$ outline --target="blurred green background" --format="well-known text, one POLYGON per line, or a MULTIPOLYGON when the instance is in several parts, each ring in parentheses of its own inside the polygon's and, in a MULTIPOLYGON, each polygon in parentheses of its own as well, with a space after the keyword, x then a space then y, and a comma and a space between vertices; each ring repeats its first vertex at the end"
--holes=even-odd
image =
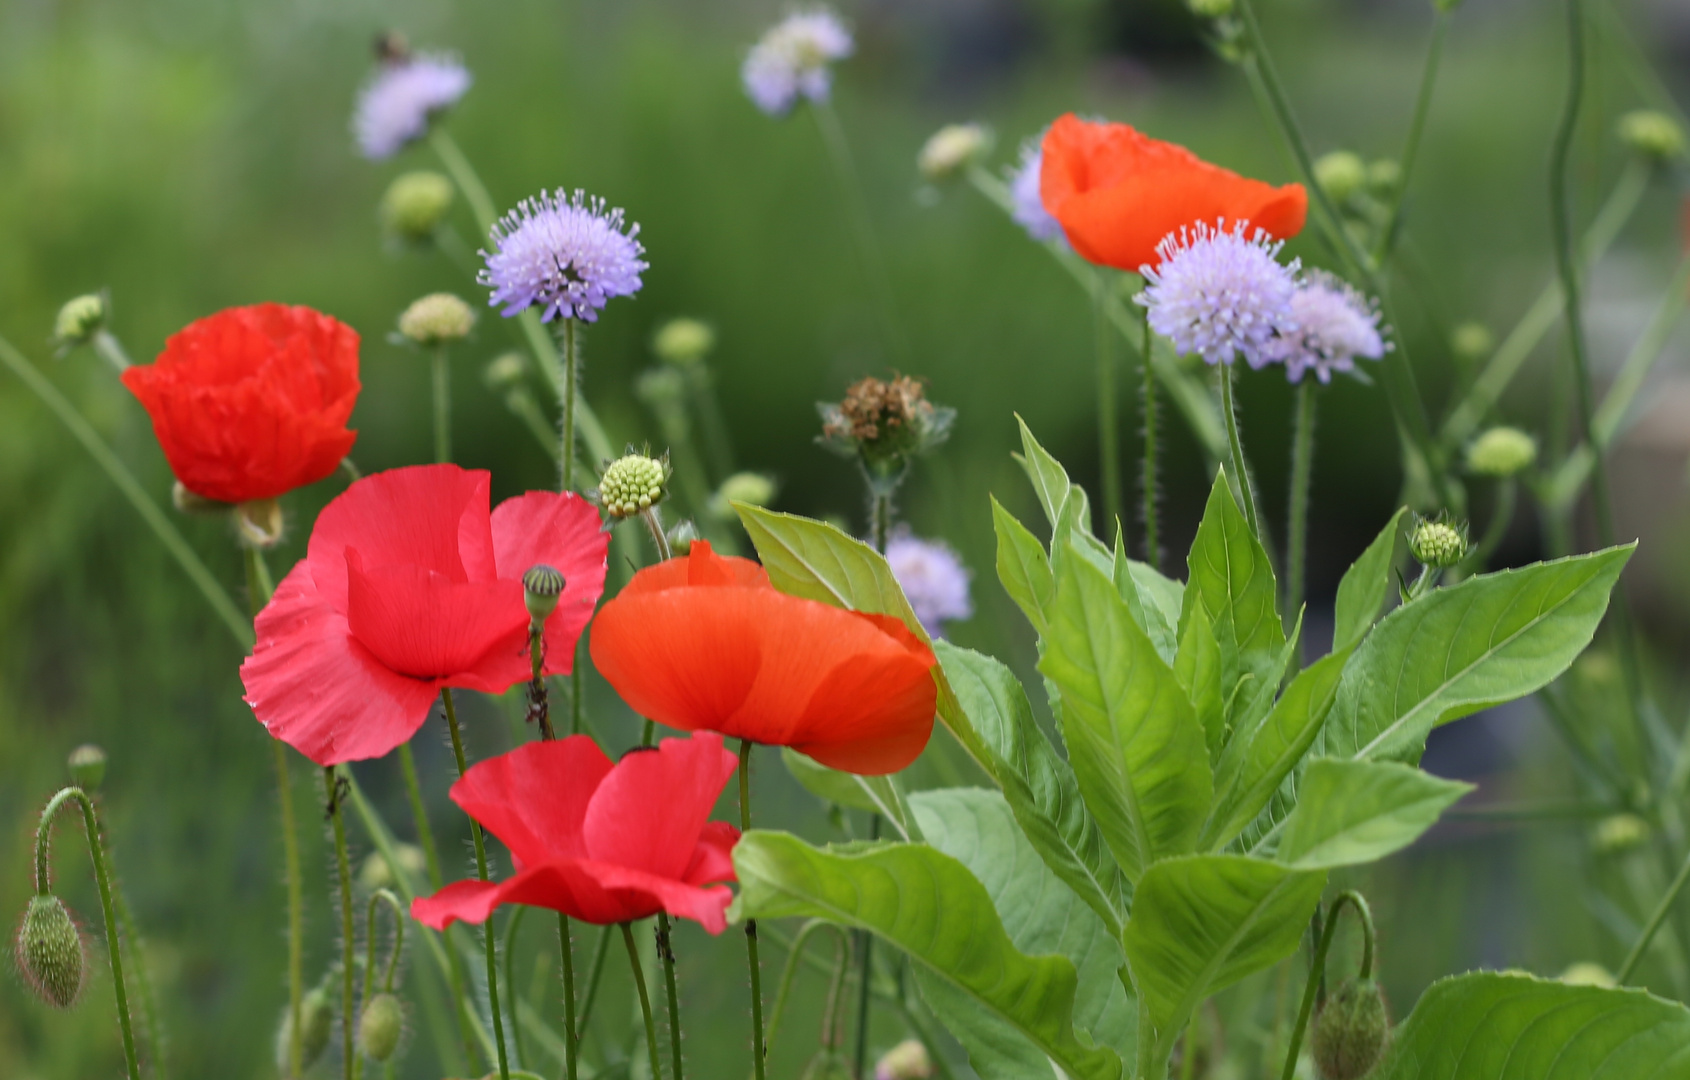
MULTIPOLYGON (((1014 463, 1016 411, 1088 486, 1096 475, 1091 323, 1086 299, 1053 260, 967 185, 928 190, 913 168, 919 146, 940 123, 977 118, 998 133, 994 170, 1059 112, 1127 120, 1239 171, 1283 182, 1295 177, 1234 69, 1213 58, 1178 0, 884 0, 847 6, 861 49, 840 68, 836 102, 855 154, 908 355, 886 351, 836 179, 809 116, 770 121, 740 94, 739 59, 780 5, 672 0, 484 4, 358 0, 9 0, 0 7, 0 330, 68 393, 162 502, 172 482, 142 411, 93 354, 51 359, 52 315, 70 295, 109 287, 118 335, 143 362, 181 325, 226 306, 272 300, 310 305, 346 320, 364 336, 356 461, 370 471, 430 457, 426 362, 387 340, 400 309, 422 293, 451 289, 480 304, 485 293, 442 253, 384 246, 374 206, 391 177, 438 164, 424 144, 377 165, 354 154, 347 121, 377 31, 401 29, 419 46, 460 51, 477 82, 448 124, 503 207, 551 186, 600 193, 640 223, 651 267, 638 297, 614 302, 586 339, 585 391, 618 444, 663 441, 632 388, 663 320, 691 314, 718 329, 714 366, 739 465, 779 477, 777 508, 864 524, 857 476, 814 445, 815 408, 862 374, 914 373, 960 414, 950 445, 916 470, 899 510, 920 535, 944 537, 974 569, 975 616, 950 636, 1031 672, 1032 635, 995 583, 988 492, 1030 523, 1037 509, 1014 463)), ((239 651, 102 473, 15 377, 0 378, 0 913, 23 911, 35 815, 76 743, 98 741, 112 756, 104 804, 118 867, 149 945, 180 1078, 271 1077, 285 950, 276 806, 265 736, 240 700, 239 651)), ((1545 160, 1564 82, 1559 4, 1474 0, 1456 18, 1408 211, 1408 269, 1395 284, 1399 327, 1435 416, 1463 374, 1446 344, 1454 323, 1478 318, 1505 332, 1549 277, 1545 160)), ((1622 950, 1601 884, 1656 870, 1590 862, 1584 820, 1519 827, 1456 821, 1364 881, 1382 918, 1384 978, 1401 1013, 1435 976, 1479 964, 1555 972, 1579 958, 1616 962, 1622 950)), ((1389 158, 1401 151, 1429 28, 1429 0, 1266 0, 1267 30, 1315 146, 1389 158)), ((1324 395, 1315 472, 1310 589, 1315 610, 1399 499, 1398 450, 1381 390, 1344 379, 1324 395)), ((1689 636, 1681 433, 1687 429, 1681 342, 1661 364, 1667 445, 1620 453, 1622 533, 1649 532, 1631 584, 1668 668, 1689 636)), ((121 1069, 108 980, 100 973, 80 1010, 52 1014, 11 981, 0 983, 0 1075, 19 1080, 81 1080, 121 1069)), ((1599 364, 1614 366, 1639 330, 1679 252, 1679 178, 1661 178, 1593 283, 1592 321, 1599 364)), ((492 471, 496 498, 552 483, 553 467, 480 380, 484 363, 520 339, 491 311, 454 361, 456 459, 492 471)), ((679 934, 694 1075, 737 1076, 747 1061, 743 956, 737 933, 712 941, 689 923, 679 934)), ((1434 747, 1428 765, 1482 780, 1480 798, 1567 793, 1573 777, 1548 728, 1527 705, 1434 747)), ((1600 47, 1576 164, 1580 221, 1587 219, 1621 165, 1611 123, 1649 92, 1611 44, 1600 47)), ((1274 527, 1282 530, 1290 392, 1272 371, 1243 379, 1243 426, 1274 527)), ((1207 487, 1203 456, 1164 403, 1168 552, 1183 553, 1207 487)), ((307 844, 308 975, 322 971, 335 948, 317 791, 295 770, 307 844)), ((1667 4, 1619 8, 1669 86, 1683 83, 1690 36, 1667 4)), ((767 755, 757 771, 761 822, 827 836, 822 809, 767 755)), ((1553 334, 1504 402, 1503 417, 1537 430, 1555 403, 1560 344, 1553 334)), ((433 722, 416 744, 449 862, 464 828, 445 798, 450 766, 433 722)), ((97 932, 98 908, 78 831, 64 826, 57 863, 64 896, 97 932)), ((805 979, 772 1075, 798 1075, 812 1041, 821 980, 805 979)), ((284 500, 291 534, 270 561, 278 576, 300 555, 315 510, 342 487, 335 477, 284 500)), ((240 556, 221 521, 178 519, 210 567, 238 591, 240 556)), ((480 701, 469 706, 472 750, 483 757, 517 737, 507 709, 480 701)), ((356 769, 403 837, 411 832, 391 763, 356 769)), ((404 1077, 439 1078, 427 1013, 414 1011, 404 1077)), ((596 683, 590 713, 614 745, 633 742, 633 719, 596 683)), ((967 770, 942 734, 922 777, 968 783, 967 770)), ((626 983, 615 963, 602 1012, 612 1035, 630 1021, 626 983)), ((1524 513, 1502 554, 1511 562, 1538 556, 1537 531, 1524 513)), ((1291 245, 1310 264, 1327 262, 1318 242, 1291 245)), ((455 228, 476 234, 461 199, 455 228)))

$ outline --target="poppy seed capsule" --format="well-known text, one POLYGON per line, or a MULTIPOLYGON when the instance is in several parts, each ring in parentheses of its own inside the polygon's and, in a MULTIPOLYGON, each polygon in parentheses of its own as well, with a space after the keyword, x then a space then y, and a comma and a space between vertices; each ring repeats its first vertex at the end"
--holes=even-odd
POLYGON ((380 202, 380 219, 389 233, 409 242, 420 243, 430 239, 444 218, 452 202, 454 194, 451 182, 443 175, 430 171, 415 171, 402 174, 389 185, 380 202))
POLYGON ((67 759, 67 765, 73 782, 87 792, 91 793, 98 788, 104 779, 108 759, 102 748, 93 744, 83 744, 72 750, 67 759))
POLYGON ((1469 321, 1458 325, 1452 333, 1450 344, 1456 359, 1465 364, 1474 364, 1488 357, 1495 348, 1494 336, 1488 327, 1479 322, 1469 321))
POLYGON ((107 315, 105 299, 99 294, 88 294, 73 298, 62 306, 57 315, 55 323, 55 340, 63 347, 86 344, 103 325, 107 315))
POLYGON ((405 338, 419 345, 436 346, 459 340, 468 335, 475 323, 476 315, 464 300, 450 293, 434 293, 416 300, 400 315, 398 323, 399 332, 405 338))
POLYGON ((1467 539, 1462 530, 1441 521, 1421 521, 1410 536, 1409 544, 1411 553, 1416 560, 1425 566, 1442 569, 1454 566, 1466 556, 1468 548, 1467 539))
POLYGON ((1384 998, 1377 984, 1371 979, 1355 980, 1347 979, 1340 983, 1323 1007, 1315 1022, 1311 1049, 1320 1074, 1326 1080, 1357 1080, 1367 1074, 1380 1057, 1389 1036, 1389 1020, 1384 998))
POLYGON ((363 1055, 376 1062, 384 1062, 393 1056, 404 1030, 404 1012, 402 1004, 395 995, 383 992, 372 997, 365 1007, 358 1026, 357 1045, 363 1055))
POLYGON ((32 990, 45 1002, 57 1008, 68 1008, 75 1003, 84 980, 86 956, 80 931, 60 900, 54 895, 37 895, 31 899, 18 932, 16 944, 16 958, 19 970, 32 990))
POLYGON ((566 585, 565 577, 550 565, 537 564, 524 573, 522 580, 526 607, 534 624, 543 623, 557 607, 559 598, 566 585))
MULTIPOLYGON (((320 986, 305 992, 300 1003, 301 1034, 299 1069, 302 1074, 318 1059, 327 1047, 332 1031, 334 1017, 328 993, 320 986)), ((276 1045, 277 1068, 284 1076, 288 1075, 288 1069, 292 1038, 291 1025, 291 1009, 284 1007, 276 1045)))
POLYGON ((611 517, 619 519, 637 514, 661 502, 665 492, 668 470, 665 463, 642 455, 630 454, 611 464, 606 470, 601 481, 599 491, 602 506, 611 517))

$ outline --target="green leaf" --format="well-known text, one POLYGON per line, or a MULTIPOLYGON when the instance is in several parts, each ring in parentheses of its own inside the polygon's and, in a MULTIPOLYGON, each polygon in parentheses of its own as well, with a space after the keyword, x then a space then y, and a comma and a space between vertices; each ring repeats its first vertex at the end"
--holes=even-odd
POLYGON ((1188 557, 1189 577, 1182 599, 1181 638, 1194 610, 1201 608, 1211 624, 1221 655, 1223 701, 1234 702, 1238 683, 1248 676, 1258 680, 1258 684, 1275 679, 1280 653, 1287 640, 1277 610, 1276 585, 1270 562, 1233 498, 1223 470, 1217 473, 1200 526, 1188 557))
POLYGON ((960 788, 912 794, 910 806, 929 844, 963 864, 984 885, 1016 950, 1029 955, 1059 954, 1074 962, 1078 980, 1073 1022, 1096 1042, 1111 1047, 1129 1061, 1135 1053, 1136 1018, 1133 1003, 1121 980, 1125 957, 1118 942, 1119 929, 1112 931, 1042 861, 1021 831, 1008 803, 998 792, 960 788))
POLYGON ((1124 942, 1134 981, 1152 1028, 1138 1032, 1141 1040, 1154 1037, 1157 1061, 1163 1061, 1193 1010, 1206 998, 1247 975, 1266 968, 1294 952, 1324 888, 1325 873, 1296 871, 1265 861, 1237 855, 1204 855, 1169 859, 1153 865, 1138 884, 1124 942))
POLYGON ((861 776, 831 769, 790 748, 782 748, 781 757, 787 769, 802 786, 822 800, 842 806, 880 814, 888 819, 905 839, 912 838, 906 808, 890 776, 861 776))
POLYGON ((1349 647, 1360 641, 1376 620, 1389 594, 1396 547, 1401 530, 1401 522, 1408 508, 1401 508, 1394 514, 1370 545, 1345 573, 1339 585, 1336 598, 1333 651, 1349 647))
POLYGON ((1172 664, 1177 654, 1178 640, 1176 634, 1182 601, 1183 584, 1169 580, 1148 565, 1132 560, 1126 556, 1122 535, 1117 531, 1112 560, 1111 575, 1133 618, 1148 635, 1165 662, 1172 664))
MULTIPOLYGON (((1072 485, 1063 466, 1039 444, 1022 418, 1016 415, 1024 451, 1015 458, 1026 471, 1053 530, 1059 520, 1064 503, 1068 500, 1072 485)), ((1089 529, 1089 509, 1081 522, 1084 528, 1089 529)))
POLYGON ((1417 761, 1427 734, 1436 726, 1535 691, 1562 673, 1587 645, 1606 611, 1611 591, 1635 544, 1473 578, 1448 588, 1436 589, 1387 615, 1357 649, 1346 668, 1335 705, 1323 732, 1323 752, 1326 756, 1417 761))
POLYGON ((1035 721, 1025 690, 1007 667, 993 659, 940 640, 934 644, 946 675, 971 723, 994 754, 994 774, 1020 826, 1042 859, 1118 936, 1121 924, 1119 872, 1093 819, 1083 803, 1072 768, 1059 757, 1035 721))
POLYGON ((1332 707, 1350 650, 1346 649, 1326 656, 1297 675, 1258 729, 1245 742, 1242 737, 1229 744, 1216 778, 1217 793, 1210 819, 1206 823, 1198 846, 1216 849, 1224 846, 1242 831, 1270 801, 1286 777, 1309 750, 1332 707))
POLYGON ((924 844, 880 844, 845 855, 818 849, 789 834, 754 830, 744 835, 732 852, 740 889, 734 912, 740 918, 818 917, 848 927, 871 931, 902 950, 974 1005, 961 1016, 974 1025, 966 1033, 969 1040, 1030 1042, 1075 1080, 1120 1080, 1122 1063, 1114 1051, 1082 1045, 1073 1031, 1073 1018, 1078 979, 1073 963, 1064 956, 1027 956, 1015 949, 984 886, 960 862, 924 844))
POLYGON ((1690 1010, 1642 991, 1567 985, 1519 974, 1471 973, 1440 980, 1425 991, 1408 1020, 1400 1027, 1384 1061, 1369 1076, 1375 1080, 1673 1080, 1690 1077, 1690 1010))
POLYGON ((1031 532, 998 503, 994 496, 991 500, 994 527, 997 537, 996 567, 1003 586, 1042 637, 1046 622, 1045 611, 1054 598, 1055 585, 1048 557, 1043 546, 1031 532))
POLYGON ((1474 788, 1471 784, 1441 779, 1414 767, 1397 764, 1323 758, 1310 761, 1299 786, 1297 806, 1286 822, 1276 858, 1283 864, 1299 869, 1310 870, 1369 863, 1407 846, 1427 830, 1448 807, 1474 788))
POLYGON ((1207 616, 1201 608, 1196 608, 1186 625, 1174 666, 1176 677, 1192 703, 1199 722, 1203 729, 1211 763, 1218 762, 1226 737, 1224 701, 1221 695, 1220 655, 1207 616))
POLYGON ((1130 614, 1112 581, 1086 559, 1063 557, 1056 566, 1057 593, 1040 670, 1059 687, 1063 730, 1080 790, 1119 865, 1130 881, 1136 881, 1156 859, 1191 850, 1212 793, 1203 731, 1176 677, 1130 614))

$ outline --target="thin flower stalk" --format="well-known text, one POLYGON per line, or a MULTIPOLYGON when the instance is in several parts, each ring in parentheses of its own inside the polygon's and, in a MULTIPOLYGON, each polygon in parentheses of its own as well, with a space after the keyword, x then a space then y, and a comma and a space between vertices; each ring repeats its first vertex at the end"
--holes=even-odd
POLYGON ((670 921, 667 913, 659 912, 656 919, 655 936, 658 955, 663 965, 665 979, 670 1037, 671 1061, 671 1077, 675 1080, 683 1080, 683 1059, 681 1043, 681 1024, 676 975, 676 965, 670 921))
POLYGON ((1144 441, 1144 448, 1141 466, 1142 523, 1144 530, 1144 559, 1150 566, 1160 568, 1161 548, 1158 503, 1159 495, 1158 456, 1159 446, 1158 405, 1155 372, 1152 361, 1153 341, 1149 320, 1149 311, 1144 309, 1143 344, 1140 356, 1141 380, 1141 411, 1144 441))
POLYGON ((1352 907, 1362 924, 1364 947, 1360 976, 1364 980, 1371 977, 1375 945, 1375 933, 1370 909, 1365 899, 1354 890, 1344 890, 1333 902, 1328 912, 1323 931, 1320 926, 1319 911, 1316 912, 1315 933, 1316 943, 1311 964, 1311 971, 1291 1035, 1291 1039, 1282 1073, 1282 1080, 1291 1080, 1295 1073, 1302 1042, 1318 991, 1322 993, 1325 982, 1325 963, 1338 923, 1338 915, 1346 902, 1352 907))
POLYGON ((837 181, 843 194, 862 271, 872 292, 887 348, 894 358, 901 359, 909 355, 909 348, 901 330, 892 291, 847 137, 830 100, 825 98, 811 101, 809 110, 815 119, 837 181))
POLYGON ((1304 380, 1298 385, 1293 430, 1290 489, 1287 523, 1287 586, 1284 609, 1287 622, 1293 622, 1304 601, 1306 574, 1308 517, 1317 406, 1317 387, 1313 380, 1304 380))
POLYGON ((1450 12, 1442 6, 1434 4, 1433 24, 1414 112, 1400 162, 1401 170, 1377 244, 1372 256, 1372 265, 1383 268, 1394 249, 1399 235, 1404 198, 1417 161, 1440 68, 1441 57, 1450 19, 1450 12))
POLYGON ((447 463, 452 460, 451 433, 450 371, 446 346, 442 343, 432 350, 431 362, 432 374, 434 457, 435 463, 447 463))
POLYGON ((1098 417, 1098 447, 1100 458, 1100 483, 1102 490, 1102 506, 1107 523, 1119 522, 1122 502, 1120 471, 1120 451, 1118 429, 1118 406, 1115 385, 1115 364, 1111 346, 1113 334, 1108 325, 1105 298, 1109 291, 1109 281, 1100 267, 1093 270, 1097 279, 1092 291, 1094 355, 1098 417))
POLYGON ((1260 539, 1261 533, 1251 481, 1245 465, 1244 455, 1239 434, 1233 390, 1233 365, 1229 363, 1217 364, 1221 393, 1222 409, 1226 422, 1234 481, 1251 533, 1260 539))
POLYGON ((322 769, 327 812, 332 825, 338 881, 338 897, 341 919, 342 1015, 342 1080, 354 1080, 356 1060, 354 996, 356 974, 354 962, 355 946, 351 874, 343 810, 341 786, 337 778, 337 766, 329 765, 322 769))
POLYGON ((630 923, 619 924, 629 958, 645 1028, 645 1038, 648 1052, 652 1080, 663 1080, 655 1023, 638 948, 633 937, 630 923))
MULTIPOLYGON (((757 923, 755 919, 746 919, 745 928, 750 978, 753 1040, 752 1047, 755 1080, 764 1080, 767 1045, 764 1038, 764 1031, 761 986, 761 972, 758 951, 757 923)), ((751 831, 750 776, 751 752, 754 744, 748 739, 741 739, 738 766, 741 833, 751 831)))

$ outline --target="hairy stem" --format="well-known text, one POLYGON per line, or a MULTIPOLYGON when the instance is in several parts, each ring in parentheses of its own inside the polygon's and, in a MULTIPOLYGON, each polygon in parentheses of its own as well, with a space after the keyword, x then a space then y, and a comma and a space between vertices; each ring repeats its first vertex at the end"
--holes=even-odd
MULTIPOLYGON (((761 981, 756 920, 747 918, 745 925, 751 990, 754 1076, 756 1080, 764 1080, 767 1047, 763 1035, 764 1029, 762 1012, 761 981)), ((750 779, 750 761, 753 744, 749 739, 741 739, 738 772, 741 830, 745 832, 751 830, 750 779)))
POLYGON ((563 367, 561 381, 560 424, 560 489, 568 492, 573 478, 576 437, 576 403, 579 381, 578 336, 577 319, 567 318, 561 330, 563 367))
POLYGON ((592 959, 588 967, 588 973, 579 1016, 576 1025, 577 1032, 584 1038, 588 1028, 609 949, 613 928, 609 926, 601 928, 592 959))
POLYGON ((1313 380, 1305 378, 1298 387, 1292 450, 1290 491, 1287 526, 1287 591, 1285 601, 1286 621, 1293 621, 1304 600, 1306 573, 1308 518, 1317 401, 1316 396, 1317 389, 1313 380))
POLYGON ((355 970, 355 935, 350 865, 341 796, 335 765, 323 767, 323 781, 328 815, 332 824, 338 879, 341 920, 342 1010, 342 1070, 344 1080, 352 1080, 355 1075, 354 1002, 355 970))
MULTIPOLYGON (((874 938, 868 931, 857 931, 858 937, 859 976, 853 1061, 854 1065, 854 1076, 860 1080, 867 1080, 869 1026, 871 1017, 870 1008, 873 969, 872 958, 874 938)), ((880 815, 870 814, 870 840, 879 839, 880 815)))
POLYGON ((1158 500, 1159 492, 1158 469, 1158 406, 1155 373, 1151 360, 1153 344, 1149 322, 1149 310, 1145 307, 1143 342, 1141 357, 1142 385, 1141 389, 1144 443, 1141 481, 1143 504, 1144 547, 1145 561, 1154 568, 1160 568, 1160 542, 1158 500))
POLYGON ((652 1080, 663 1080, 655 1024, 638 949, 633 936, 630 923, 619 924, 627 951, 644 1021, 652 1080))
POLYGON ((667 912, 658 912, 655 932, 657 948, 664 970, 669 1021, 673 1080, 681 1080, 683 1073, 683 1063, 681 1043, 681 1027, 675 965, 676 959, 673 951, 671 926, 667 912))
POLYGON ((1291 1035, 1291 1039, 1282 1073, 1282 1080, 1292 1080, 1306 1029, 1317 995, 1324 983, 1325 962, 1337 927, 1340 910, 1347 903, 1352 907, 1363 924, 1364 936, 1364 955, 1360 973, 1362 979, 1370 979, 1375 945, 1375 934, 1370 910, 1364 898, 1353 890, 1345 890, 1333 901, 1313 956, 1311 971, 1291 1035))

